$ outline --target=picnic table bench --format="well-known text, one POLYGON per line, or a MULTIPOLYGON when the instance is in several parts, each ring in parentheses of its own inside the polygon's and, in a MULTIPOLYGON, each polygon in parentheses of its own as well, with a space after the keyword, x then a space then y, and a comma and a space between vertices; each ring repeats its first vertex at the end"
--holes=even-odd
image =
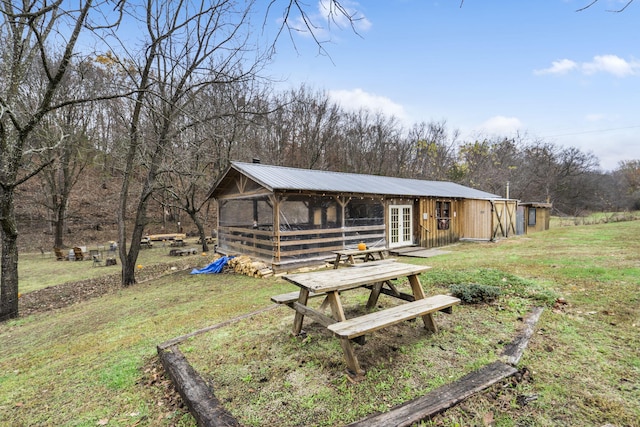
POLYGON ((169 253, 170 256, 178 256, 191 255, 195 255, 197 252, 196 248, 189 248, 187 249, 171 249, 169 253))
POLYGON ((395 262, 375 265, 371 267, 321 271, 284 275, 284 279, 301 288, 297 291, 271 297, 272 302, 286 305, 295 310, 293 335, 301 334, 304 317, 308 316, 325 327, 340 339, 349 374, 357 378, 365 374, 356 356, 352 341, 364 343, 364 335, 401 322, 419 317, 423 319, 425 328, 435 333, 438 329, 433 314, 439 311, 451 313, 452 306, 461 303, 458 298, 445 295, 426 296, 419 280, 419 274, 429 271, 430 267, 395 262), (363 287, 369 289, 370 293, 367 308, 374 308, 381 293, 403 300, 402 304, 350 319, 346 319, 340 296, 340 292, 363 287), (413 294, 398 292, 391 280, 407 276, 413 294), (318 310, 309 306, 308 300, 317 297, 325 297, 318 310), (328 306, 331 310, 331 317, 323 313, 328 306))
POLYGON ((364 262, 371 261, 375 261, 376 259, 375 255, 377 254, 379 260, 385 259, 385 254, 386 248, 382 247, 377 248, 357 249, 348 249, 333 251, 336 256, 334 263, 334 269, 338 268, 343 258, 345 263, 347 263, 351 265, 355 265, 356 258, 362 258, 364 262))
POLYGON ((140 245, 141 248, 149 248, 149 249, 153 247, 153 243, 149 237, 147 236, 145 236, 141 238, 140 245))

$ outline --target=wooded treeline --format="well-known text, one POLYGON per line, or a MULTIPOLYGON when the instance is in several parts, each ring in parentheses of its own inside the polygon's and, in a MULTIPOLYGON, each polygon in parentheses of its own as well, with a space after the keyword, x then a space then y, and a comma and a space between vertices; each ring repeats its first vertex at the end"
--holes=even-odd
MULTIPOLYGON (((168 211, 180 211, 189 216, 204 238, 203 217, 208 214, 207 192, 230 161, 259 159, 264 163, 308 168, 451 181, 503 195, 509 182, 510 197, 530 201, 551 201, 559 213, 575 214, 587 210, 638 209, 638 160, 629 160, 613 172, 601 173, 594 155, 527 137, 480 137, 472 141, 463 140, 446 122, 419 123, 406 127, 395 118, 364 108, 354 112, 340 107, 326 93, 304 86, 283 91, 262 77, 274 51, 271 41, 265 45, 254 33, 266 20, 255 14, 255 3, 220 0, 137 2, 102 0, 85 0, 73 3, 58 1, 2 2, 0 9, 0 72, 0 223, 2 246, 0 289, 0 321, 17 315, 18 275, 18 231, 15 208, 16 191, 27 182, 38 181, 36 201, 47 209, 55 229, 53 246, 64 247, 64 232, 70 200, 87 174, 99 175, 105 184, 116 182, 120 187, 113 208, 117 224, 123 286, 135 283, 135 268, 140 239, 148 223, 150 203, 155 201, 168 211)), ((269 9, 266 13, 282 13, 280 33, 288 30, 290 20, 305 14, 300 2, 285 1, 280 11, 269 9)), ((329 18, 347 11, 335 0, 329 2, 329 18)), ((316 25, 304 18, 310 32, 316 25)))
MULTIPOLYGON (((254 80, 224 83, 193 94, 175 115, 176 126, 184 125, 173 132, 162 156, 152 159, 158 144, 154 137, 161 119, 150 114, 140 122, 141 144, 132 173, 132 186, 143 187, 151 161, 157 162, 158 176, 150 195, 174 221, 187 214, 203 235, 208 234, 203 225, 205 216, 209 216, 206 194, 231 160, 250 161, 258 159, 265 164, 421 179, 451 181, 503 196, 509 186, 509 197, 530 202, 552 202, 555 214, 577 216, 596 211, 640 210, 640 160, 622 162, 615 171, 603 172, 596 157, 575 147, 562 147, 546 141, 525 136, 495 136, 474 140, 461 139, 458 132, 443 121, 417 123, 407 129, 395 118, 363 108, 357 111, 346 110, 331 100, 328 94, 305 86, 278 92, 266 82, 254 80)), ((47 117, 49 140, 55 139, 58 133, 66 135, 55 151, 55 160, 34 178, 40 182, 40 204, 50 210, 56 232, 54 246, 64 246, 65 209, 78 181, 90 164, 92 173, 98 171, 104 182, 122 178, 128 130, 119 116, 123 99, 114 99, 64 108, 47 117)), ((70 70, 76 90, 87 91, 94 87, 105 87, 114 78, 109 55, 96 57, 93 62, 73 65, 70 70)), ((135 206, 130 206, 128 212, 135 212, 135 206)))

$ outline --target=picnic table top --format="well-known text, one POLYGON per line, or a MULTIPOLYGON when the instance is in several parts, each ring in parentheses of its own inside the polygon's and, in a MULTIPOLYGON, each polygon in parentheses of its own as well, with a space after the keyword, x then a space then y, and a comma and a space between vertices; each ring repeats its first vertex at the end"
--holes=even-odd
POLYGON ((357 249, 346 249, 333 251, 334 254, 346 256, 352 255, 363 254, 374 253, 386 251, 386 247, 374 247, 372 248, 368 248, 363 250, 357 249))
POLYGON ((387 264, 381 264, 365 268, 341 269, 324 270, 313 272, 292 274, 283 276, 284 279, 300 287, 316 293, 321 293, 339 290, 345 290, 401 277, 416 275, 428 271, 431 267, 396 262, 387 264))

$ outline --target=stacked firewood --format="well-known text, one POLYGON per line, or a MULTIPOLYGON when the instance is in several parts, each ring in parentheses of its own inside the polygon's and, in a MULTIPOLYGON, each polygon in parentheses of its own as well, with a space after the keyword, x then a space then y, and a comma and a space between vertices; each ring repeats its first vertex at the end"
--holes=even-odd
POLYGON ((227 264, 237 273, 253 277, 263 278, 272 276, 274 274, 272 269, 263 262, 253 260, 249 257, 245 255, 241 255, 230 259, 227 264))

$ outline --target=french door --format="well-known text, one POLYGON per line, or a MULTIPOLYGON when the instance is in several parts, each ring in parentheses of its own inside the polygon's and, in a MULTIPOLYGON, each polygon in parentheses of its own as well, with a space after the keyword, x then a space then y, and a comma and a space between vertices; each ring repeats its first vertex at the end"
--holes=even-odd
POLYGON ((391 205, 389 213, 390 224, 389 229, 389 246, 390 248, 414 244, 412 238, 413 234, 412 207, 411 205, 391 205))

